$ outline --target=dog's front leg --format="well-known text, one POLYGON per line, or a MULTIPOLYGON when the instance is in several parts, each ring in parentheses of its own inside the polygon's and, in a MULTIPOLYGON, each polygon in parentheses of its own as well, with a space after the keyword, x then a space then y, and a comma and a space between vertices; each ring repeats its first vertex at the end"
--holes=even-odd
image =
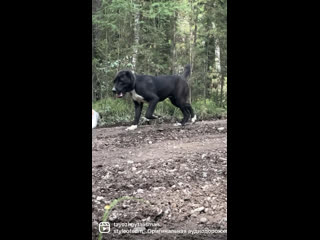
POLYGON ((156 119, 159 118, 153 115, 153 114, 156 106, 159 100, 159 98, 154 98, 153 100, 149 102, 149 106, 146 113, 146 118, 149 119, 156 119))
POLYGON ((142 110, 143 106, 143 105, 142 101, 141 103, 134 101, 135 109, 135 116, 133 125, 138 125, 142 110))
POLYGON ((134 101, 135 109, 135 116, 134 120, 133 125, 127 128, 126 130, 134 130, 136 129, 139 122, 139 121, 141 114, 143 106, 143 103, 141 103, 134 101))

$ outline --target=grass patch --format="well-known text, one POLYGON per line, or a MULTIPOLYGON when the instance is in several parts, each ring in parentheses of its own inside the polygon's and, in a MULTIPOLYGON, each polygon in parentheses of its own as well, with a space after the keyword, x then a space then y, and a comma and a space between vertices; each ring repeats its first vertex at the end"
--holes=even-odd
MULTIPOLYGON (((101 119, 98 126, 106 126, 118 124, 129 124, 133 121, 134 117, 134 105, 132 101, 129 97, 126 97, 122 99, 110 98, 100 100, 92 104, 92 108, 99 112, 101 119)), ((226 109, 217 107, 216 103, 210 99, 199 99, 192 102, 192 106, 196 115, 198 120, 203 120, 215 118, 221 118, 226 117, 227 113, 226 109)), ((165 101, 158 103, 154 114, 161 116, 167 121, 174 120, 181 120, 183 116, 180 110, 176 107, 172 105, 169 99, 166 99, 165 101)), ((148 104, 144 102, 144 106, 142 112, 141 117, 145 116, 148 104)))

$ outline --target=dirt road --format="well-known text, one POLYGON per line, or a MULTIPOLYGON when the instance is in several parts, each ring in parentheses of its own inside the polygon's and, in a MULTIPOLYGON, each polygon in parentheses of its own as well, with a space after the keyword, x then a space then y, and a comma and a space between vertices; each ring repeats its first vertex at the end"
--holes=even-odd
POLYGON ((125 127, 120 127, 93 129, 92 138, 92 184, 93 188, 92 203, 93 230, 92 239, 98 239, 98 223, 102 220, 105 205, 109 205, 113 200, 126 196, 134 198, 122 201, 111 211, 108 221, 111 225, 110 233, 103 234, 103 239, 226 239, 226 233, 213 233, 214 230, 227 230, 227 120, 219 120, 217 121, 204 121, 182 127, 176 127, 171 124, 148 125, 142 126, 133 131, 125 131, 125 127), (140 201, 135 199, 144 199, 140 201))

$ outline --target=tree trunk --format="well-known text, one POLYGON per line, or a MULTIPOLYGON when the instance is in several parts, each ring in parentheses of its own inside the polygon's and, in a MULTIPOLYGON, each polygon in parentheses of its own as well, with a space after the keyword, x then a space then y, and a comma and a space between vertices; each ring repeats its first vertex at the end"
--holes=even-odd
POLYGON ((224 80, 224 74, 221 74, 221 81, 220 86, 221 84, 220 97, 220 107, 224 106, 223 105, 223 94, 224 80))
POLYGON ((172 45, 172 55, 171 59, 172 57, 171 71, 172 75, 176 74, 176 69, 175 65, 176 59, 176 27, 177 17, 177 13, 175 10, 173 21, 173 28, 172 45))
MULTIPOLYGON (((220 93, 220 107, 222 107, 223 93, 223 88, 224 78, 221 73, 221 61, 220 54, 221 52, 219 42, 219 40, 216 36, 215 38, 215 68, 218 74, 218 78, 220 78, 220 88, 221 86, 220 93)), ((211 24, 213 25, 213 29, 216 30, 216 27, 214 22, 211 24)))
POLYGON ((219 43, 218 39, 216 39, 215 50, 215 66, 218 74, 218 78, 220 78, 220 88, 221 86, 220 93, 220 107, 222 106, 223 90, 223 80, 224 80, 222 75, 221 72, 221 67, 220 50, 219 43))
POLYGON ((95 93, 95 75, 96 74, 92 73, 92 101, 94 102, 96 100, 95 93))
MULTIPOLYGON (((140 37, 140 29, 139 25, 140 19, 140 13, 138 8, 134 13, 134 43, 135 43, 133 47, 133 55, 132 60, 133 70, 136 71, 137 60, 138 56, 138 49, 140 37)), ((138 4, 138 1, 137 2, 138 4)))
POLYGON ((190 33, 189 40, 189 62, 191 66, 189 80, 189 99, 190 105, 192 102, 192 92, 191 88, 192 82, 191 78, 193 67, 193 34, 192 30, 193 18, 193 2, 194 1, 190 0, 191 13, 189 23, 189 29, 190 33))

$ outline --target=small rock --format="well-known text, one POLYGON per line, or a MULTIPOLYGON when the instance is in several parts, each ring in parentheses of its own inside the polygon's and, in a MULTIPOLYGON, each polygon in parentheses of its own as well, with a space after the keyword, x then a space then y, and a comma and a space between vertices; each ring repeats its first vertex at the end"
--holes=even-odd
POLYGON ((136 171, 138 169, 136 167, 132 167, 132 171, 136 171))
POLYGON ((201 218, 200 219, 200 223, 206 223, 207 222, 207 218, 203 217, 201 218))
POLYGON ((205 172, 203 172, 203 177, 206 178, 207 177, 207 173, 205 172))
POLYGON ((109 217, 109 221, 113 221, 117 219, 118 217, 117 213, 116 212, 115 210, 113 213, 112 211, 112 213, 109 217))
POLYGON ((159 208, 156 209, 157 215, 155 216, 160 216, 163 212, 163 210, 159 208))
POLYGON ((139 189, 138 188, 137 193, 143 193, 145 191, 143 189, 139 189))
POLYGON ((142 222, 150 222, 150 218, 151 220, 150 215, 148 218, 142 219, 142 222))
POLYGON ((168 215, 171 211, 169 208, 165 210, 164 214, 168 215))
POLYGON ((220 131, 223 131, 224 129, 224 127, 221 127, 216 130, 220 131))
POLYGON ((205 185, 201 188, 205 191, 208 191, 206 190, 210 189, 210 185, 205 185))
POLYGON ((152 144, 152 141, 147 142, 150 144, 152 144))
POLYGON ((191 211, 191 214, 198 212, 200 212, 204 210, 206 208, 202 207, 198 207, 200 208, 197 208, 191 211))
POLYGON ((187 169, 188 168, 186 164, 181 164, 180 167, 182 169, 187 169))
POLYGON ((129 164, 131 164, 135 162, 130 160, 126 162, 129 164))
POLYGON ((97 199, 99 201, 103 200, 105 198, 101 196, 98 196, 97 199))
POLYGON ((123 204, 122 207, 124 209, 126 209, 130 206, 128 205, 127 205, 123 204))

